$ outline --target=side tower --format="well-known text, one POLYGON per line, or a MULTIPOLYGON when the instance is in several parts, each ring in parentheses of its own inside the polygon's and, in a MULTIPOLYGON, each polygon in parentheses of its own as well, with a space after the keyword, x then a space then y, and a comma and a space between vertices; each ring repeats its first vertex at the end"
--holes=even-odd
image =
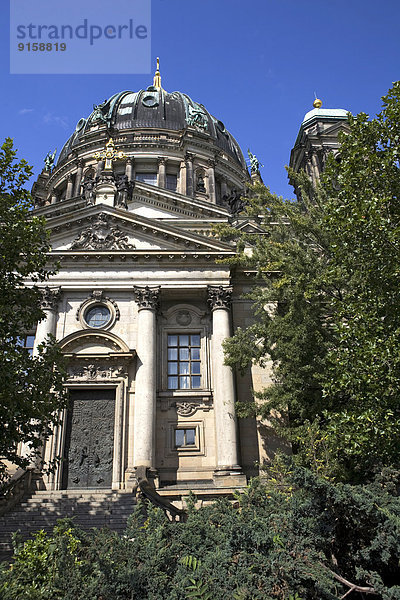
MULTIPOLYGON (((341 109, 328 109, 322 108, 322 100, 316 99, 313 104, 314 108, 305 115, 303 120, 293 148, 291 152, 289 165, 294 171, 298 172, 304 169, 315 185, 324 168, 327 157, 329 153, 333 152, 335 157, 339 155, 339 143, 338 138, 339 132, 348 130, 347 115, 348 111, 341 109)), ((298 191, 294 182, 290 181, 294 188, 296 196, 298 196, 298 191)))

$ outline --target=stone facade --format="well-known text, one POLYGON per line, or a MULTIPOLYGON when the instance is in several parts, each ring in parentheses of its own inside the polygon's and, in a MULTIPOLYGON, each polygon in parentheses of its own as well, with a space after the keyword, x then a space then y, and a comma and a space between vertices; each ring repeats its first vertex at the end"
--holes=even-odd
POLYGON ((234 220, 240 226, 247 226, 232 207, 232 198, 239 198, 250 178, 240 147, 222 123, 209 114, 206 109, 178 92, 169 94, 160 87, 150 86, 146 91, 117 94, 99 107, 86 119, 81 119, 52 170, 46 169, 33 187, 37 216, 45 216, 51 234, 52 258, 61 265, 42 294, 47 318, 37 325, 35 347, 50 333, 56 337, 69 362, 68 387, 71 391, 71 406, 42 450, 44 463, 59 455, 65 458, 56 472, 45 477, 47 490, 86 486, 130 491, 136 489, 138 469, 143 469, 161 492, 180 485, 228 489, 242 486, 283 443, 274 433, 269 423, 250 418, 237 420, 235 412, 236 400, 250 400, 252 392, 272 383, 270 368, 254 367, 241 377, 224 364, 222 342, 237 328, 251 324, 251 307, 242 295, 252 287, 253 273, 235 270, 220 260, 234 256, 235 247, 215 237, 212 226, 234 220))

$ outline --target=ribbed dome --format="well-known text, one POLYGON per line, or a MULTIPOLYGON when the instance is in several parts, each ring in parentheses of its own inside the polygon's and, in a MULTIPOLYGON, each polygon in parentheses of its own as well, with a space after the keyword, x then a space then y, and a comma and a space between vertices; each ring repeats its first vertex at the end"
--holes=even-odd
POLYGON ((218 120, 209 113, 202 104, 196 103, 187 95, 177 91, 169 93, 161 88, 151 86, 144 90, 136 92, 124 91, 114 95, 102 104, 94 107, 93 111, 87 119, 83 118, 78 121, 75 131, 63 147, 58 160, 58 165, 65 160, 69 153, 84 140, 85 136, 96 126, 103 124, 107 126, 110 130, 115 129, 119 132, 146 128, 170 130, 183 130, 189 127, 199 134, 208 135, 213 139, 215 145, 235 158, 242 167, 246 169, 246 164, 240 148, 233 136, 226 129, 223 122, 218 120))

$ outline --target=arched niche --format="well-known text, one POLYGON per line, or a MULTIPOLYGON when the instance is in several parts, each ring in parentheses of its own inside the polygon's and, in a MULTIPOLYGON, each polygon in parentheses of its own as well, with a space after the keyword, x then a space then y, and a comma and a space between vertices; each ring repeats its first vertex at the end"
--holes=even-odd
POLYGON ((134 352, 127 345, 123 340, 113 333, 106 331, 100 331, 84 330, 70 334, 60 341, 59 345, 63 353, 67 355, 72 355, 77 357, 87 355, 97 355, 124 354, 128 356, 133 356, 134 352))

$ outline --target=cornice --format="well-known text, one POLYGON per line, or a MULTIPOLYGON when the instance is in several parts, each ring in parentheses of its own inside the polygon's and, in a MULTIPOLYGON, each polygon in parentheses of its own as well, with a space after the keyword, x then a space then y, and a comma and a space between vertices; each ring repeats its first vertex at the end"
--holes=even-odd
POLYGON ((220 260, 235 256, 235 251, 203 251, 193 252, 149 250, 122 251, 54 251, 47 254, 53 263, 55 259, 61 264, 69 264, 108 263, 133 264, 159 265, 160 262, 165 263, 192 265, 198 268, 200 264, 208 264, 220 260))

